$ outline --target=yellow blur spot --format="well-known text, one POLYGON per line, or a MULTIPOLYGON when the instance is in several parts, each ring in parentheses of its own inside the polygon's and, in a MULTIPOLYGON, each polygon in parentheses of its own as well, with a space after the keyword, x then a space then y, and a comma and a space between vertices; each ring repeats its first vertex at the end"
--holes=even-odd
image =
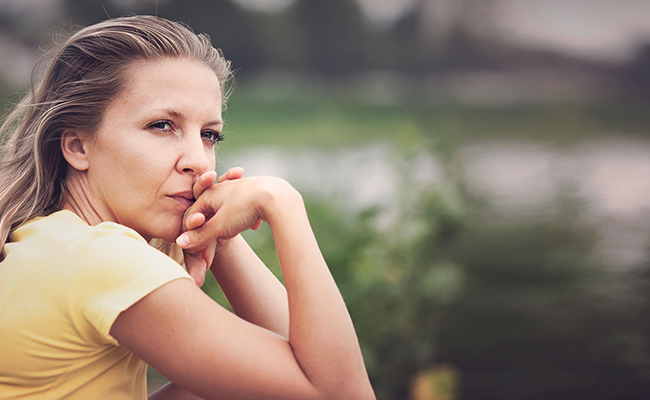
POLYGON ((411 389, 410 400, 454 400, 458 398, 458 394, 460 381, 460 371, 452 365, 446 364, 440 364, 430 368, 419 372, 413 379, 411 383, 411 389))

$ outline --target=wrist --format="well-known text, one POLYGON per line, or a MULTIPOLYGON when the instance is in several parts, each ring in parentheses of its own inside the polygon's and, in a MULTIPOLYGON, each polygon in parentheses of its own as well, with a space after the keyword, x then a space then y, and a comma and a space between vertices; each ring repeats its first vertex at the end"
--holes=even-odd
POLYGON ((213 259, 210 267, 211 271, 214 268, 218 268, 222 261, 230 257, 230 254, 234 251, 235 245, 233 245, 233 242, 244 239, 239 234, 234 237, 227 240, 227 242, 222 245, 218 245, 215 249, 213 259))
POLYGON ((216 257, 221 254, 225 252, 231 247, 231 243, 239 236, 239 234, 234 237, 229 239, 217 239, 217 245, 215 249, 214 256, 216 257))
POLYGON ((283 179, 277 178, 272 178, 260 186, 260 194, 258 197, 258 213, 262 219, 268 223, 272 227, 275 221, 285 218, 295 211, 299 211, 304 208, 304 203, 301 195, 296 189, 283 179))

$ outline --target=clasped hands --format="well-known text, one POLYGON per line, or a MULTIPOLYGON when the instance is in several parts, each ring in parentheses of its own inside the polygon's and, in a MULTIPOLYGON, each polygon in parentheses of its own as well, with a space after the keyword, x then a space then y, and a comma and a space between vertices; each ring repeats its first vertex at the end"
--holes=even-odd
POLYGON ((193 195, 196 200, 194 204, 187 209, 184 215, 182 225, 182 233, 175 242, 183 249, 186 268, 199 287, 203 285, 207 270, 211 265, 216 253, 223 251, 227 248, 231 240, 241 232, 250 228, 254 230, 258 229, 263 221, 263 217, 257 201, 255 179, 251 178, 242 179, 244 171, 240 166, 230 169, 214 183, 217 176, 216 171, 207 171, 200 175, 193 187, 193 195))

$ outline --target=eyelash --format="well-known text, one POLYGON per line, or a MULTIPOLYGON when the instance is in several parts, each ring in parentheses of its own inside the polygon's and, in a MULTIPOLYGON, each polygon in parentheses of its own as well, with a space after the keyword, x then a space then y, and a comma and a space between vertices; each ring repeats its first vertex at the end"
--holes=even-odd
MULTIPOLYGON (((206 140, 213 146, 217 144, 225 139, 224 135, 220 132, 212 130, 208 130, 201 132, 201 137, 206 140), (208 139, 203 136, 208 133, 210 136, 208 139)), ((168 120, 160 120, 152 123, 148 125, 148 128, 156 130, 156 131, 165 133, 173 129, 173 122, 168 120), (169 129, 160 128, 160 125, 169 125, 169 129)))
POLYGON ((174 124, 170 121, 166 120, 160 120, 152 123, 147 126, 148 128, 153 129, 160 132, 165 132, 169 131, 173 125, 174 124), (156 126, 159 125, 169 125, 170 129, 164 129, 156 126))
POLYGON ((212 130, 208 130, 203 132, 202 131, 201 135, 207 134, 211 134, 212 136, 211 138, 207 139, 212 145, 218 144, 225 139, 225 136, 220 132, 219 132, 212 130))

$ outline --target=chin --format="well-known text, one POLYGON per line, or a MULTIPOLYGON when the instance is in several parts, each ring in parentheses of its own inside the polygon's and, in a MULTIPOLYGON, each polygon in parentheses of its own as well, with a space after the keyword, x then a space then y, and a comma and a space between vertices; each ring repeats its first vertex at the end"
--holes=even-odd
POLYGON ((177 229, 170 230, 163 232, 161 232, 157 234, 152 236, 153 237, 161 239, 167 242, 175 242, 178 237, 181 233, 181 229, 177 227, 177 229))
POLYGON ((155 227, 149 231, 145 237, 154 238, 163 240, 167 242, 175 242, 175 241, 181 233, 181 229, 180 220, 175 224, 174 218, 170 218, 170 220, 162 222, 155 227))

